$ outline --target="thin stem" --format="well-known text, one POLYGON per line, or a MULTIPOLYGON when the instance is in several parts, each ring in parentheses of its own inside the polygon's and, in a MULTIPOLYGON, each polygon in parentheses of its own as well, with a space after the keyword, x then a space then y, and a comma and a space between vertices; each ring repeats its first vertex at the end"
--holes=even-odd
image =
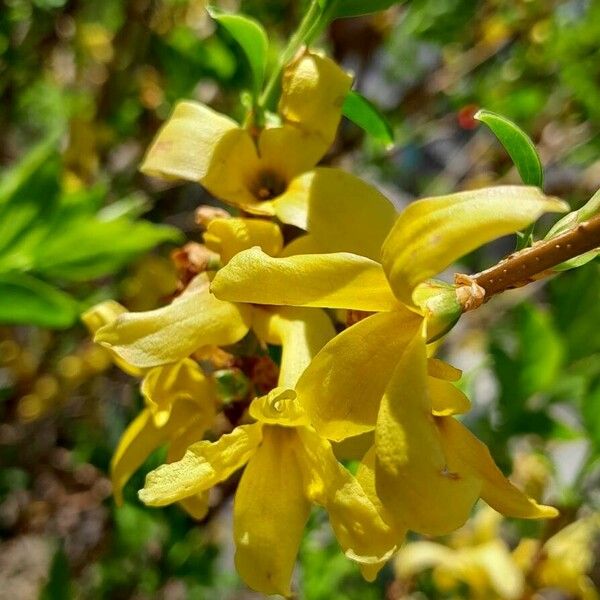
POLYGON ((455 275, 455 282, 462 287, 457 290, 459 300, 466 310, 474 309, 494 296, 507 290, 516 288, 553 274, 553 268, 570 259, 600 247, 600 216, 596 216, 553 238, 537 242, 533 246, 514 253, 491 268, 471 276, 460 274, 455 275))
POLYGON ((279 58, 278 64, 272 73, 262 95, 259 100, 258 105, 261 110, 267 109, 273 105, 278 90, 278 86, 281 74, 286 65, 292 60, 300 48, 305 42, 307 35, 321 18, 322 14, 318 0, 313 0, 307 12, 294 35, 292 37, 288 45, 279 58))

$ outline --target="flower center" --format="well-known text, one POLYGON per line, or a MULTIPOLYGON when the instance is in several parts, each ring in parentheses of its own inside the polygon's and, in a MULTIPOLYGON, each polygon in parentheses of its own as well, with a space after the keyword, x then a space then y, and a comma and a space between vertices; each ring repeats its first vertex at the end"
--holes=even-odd
POLYGON ((271 170, 265 170, 260 172, 251 188, 252 193, 258 200, 263 201, 272 199, 280 195, 285 191, 287 184, 283 177, 271 170))

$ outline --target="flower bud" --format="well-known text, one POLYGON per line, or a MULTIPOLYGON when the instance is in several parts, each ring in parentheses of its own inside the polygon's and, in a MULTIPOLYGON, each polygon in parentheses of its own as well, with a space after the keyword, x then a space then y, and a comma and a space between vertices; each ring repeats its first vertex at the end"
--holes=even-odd
POLYGON ((451 330, 460 317, 463 311, 463 307, 459 301, 456 286, 435 280, 429 280, 416 287, 413 296, 414 301, 421 310, 426 321, 428 343, 435 341, 451 330))

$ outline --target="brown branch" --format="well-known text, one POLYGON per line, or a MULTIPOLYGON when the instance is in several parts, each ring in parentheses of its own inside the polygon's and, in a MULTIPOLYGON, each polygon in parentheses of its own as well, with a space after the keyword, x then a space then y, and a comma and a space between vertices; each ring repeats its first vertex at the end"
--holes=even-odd
POLYGON ((475 275, 470 276, 462 274, 455 275, 455 283, 461 287, 457 291, 459 299, 466 310, 471 310, 486 302, 493 296, 507 290, 517 288, 552 274, 553 268, 570 259, 600 247, 600 216, 597 216, 551 239, 537 242, 532 247, 516 252, 492 267, 475 275), (478 296, 474 301, 474 296, 478 296))

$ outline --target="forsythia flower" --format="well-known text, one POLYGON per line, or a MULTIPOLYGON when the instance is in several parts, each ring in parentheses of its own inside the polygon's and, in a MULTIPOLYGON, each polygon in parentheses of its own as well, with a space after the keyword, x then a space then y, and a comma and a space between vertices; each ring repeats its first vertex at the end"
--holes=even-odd
POLYGON ((234 536, 236 544, 235 568, 252 588, 267 594, 290 594, 290 581, 303 531, 313 503, 326 508, 334 532, 346 555, 360 564, 366 576, 372 578, 395 549, 397 535, 382 519, 374 503, 351 474, 336 459, 329 443, 314 431, 293 390, 277 388, 264 397, 255 399, 250 406, 250 414, 257 422, 253 424, 240 426, 214 443, 200 442, 191 446, 181 461, 160 467, 148 474, 145 486, 139 497, 150 506, 162 506, 205 491, 227 478, 235 471, 246 465, 236 493, 234 507, 234 536))
POLYGON ((523 539, 513 553, 514 558, 524 571, 529 573, 529 579, 540 588, 554 588, 565 591, 580 600, 598 600, 600 596, 596 586, 589 576, 597 557, 597 548, 600 541, 600 515, 595 513, 572 523, 547 540, 542 546, 539 540, 523 539))
POLYGON ((600 536, 600 517, 594 515, 583 518, 567 526, 542 544, 539 540, 523 539, 512 552, 501 536, 500 527, 503 518, 491 509, 485 507, 478 512, 470 523, 453 534, 447 546, 429 541, 419 541, 408 543, 397 554, 394 559, 396 574, 401 581, 408 579, 428 569, 433 569, 433 579, 437 589, 449 593, 463 583, 469 586, 469 598, 509 600, 532 596, 537 589, 554 589, 567 593, 580 600, 595 600, 599 597, 595 587, 588 575, 594 563, 594 548, 600 536))
MULTIPOLYGON (((242 339, 251 328, 262 342, 282 346, 283 350, 280 379, 282 385, 293 385, 310 360, 335 333, 330 320, 323 310, 317 309, 282 307, 277 308, 252 306, 217 299, 209 290, 210 278, 209 273, 202 273, 194 278, 182 294, 166 306, 152 311, 122 314, 96 332, 95 340, 108 348, 127 363, 144 368, 170 364, 184 359, 206 346, 230 345, 242 339)), ((276 224, 261 219, 219 218, 209 224, 204 238, 208 247, 219 252, 223 263, 242 249, 258 245, 265 251, 276 255, 283 249, 283 241, 280 229, 276 224)))
MULTIPOLYGON (((216 275, 211 287, 217 297, 231 301, 265 304, 337 308, 377 312, 342 332, 326 345, 303 374, 296 387, 298 396, 317 432, 336 442, 375 429, 375 447, 364 456, 363 469, 372 475, 377 494, 389 518, 399 530, 406 528, 434 536, 447 533, 464 524, 478 496, 502 513, 516 517, 535 518, 555 516, 554 508, 540 506, 517 490, 499 471, 485 446, 452 416, 432 417, 432 400, 427 381, 427 307, 416 306, 413 295, 422 283, 461 256, 492 239, 520 230, 547 211, 563 211, 564 203, 544 196, 538 189, 525 187, 499 187, 416 201, 401 214, 381 247, 381 264, 363 256, 347 253, 315 254, 272 259, 256 248, 239 253, 216 275)), ((362 225, 368 233, 368 221, 362 225)))
POLYGON ((433 568, 433 578, 437 588, 444 591, 450 591, 455 588, 462 582, 469 586, 469 598, 487 600, 497 599, 510 600, 521 598, 524 590, 524 575, 512 556, 509 548, 500 536, 501 515, 488 507, 483 507, 465 528, 457 531, 451 540, 452 547, 429 541, 417 541, 406 544, 394 558, 396 574, 400 580, 405 580, 427 569, 433 568))
POLYGON ((262 129, 255 142, 250 132, 229 118, 201 104, 187 101, 177 104, 173 114, 158 134, 141 168, 144 173, 167 179, 182 179, 200 183, 217 198, 253 214, 276 216, 283 222, 305 228, 309 203, 327 202, 330 195, 338 193, 337 182, 355 179, 336 169, 313 169, 332 143, 341 117, 342 105, 351 84, 351 78, 330 59, 308 51, 291 62, 284 71, 279 112, 282 125, 262 129))
MULTIPOLYGON (((216 413, 217 400, 213 384, 204 374, 196 362, 187 358, 168 365, 142 370, 126 362, 117 355, 113 355, 115 363, 127 373, 137 376, 143 376, 141 390, 146 406, 127 428, 119 441, 111 462, 111 478, 115 500, 118 506, 123 502, 122 492, 128 480, 154 450, 163 445, 168 445, 167 461, 175 461, 181 458, 190 444, 202 438, 213 423, 216 413)), ((106 301, 92 308, 82 315, 82 319, 93 334, 101 327, 109 324, 126 311, 124 307, 114 301, 106 301)), ((208 508, 208 494, 199 494, 185 499, 181 504, 190 515, 197 519, 203 518, 208 508)))

